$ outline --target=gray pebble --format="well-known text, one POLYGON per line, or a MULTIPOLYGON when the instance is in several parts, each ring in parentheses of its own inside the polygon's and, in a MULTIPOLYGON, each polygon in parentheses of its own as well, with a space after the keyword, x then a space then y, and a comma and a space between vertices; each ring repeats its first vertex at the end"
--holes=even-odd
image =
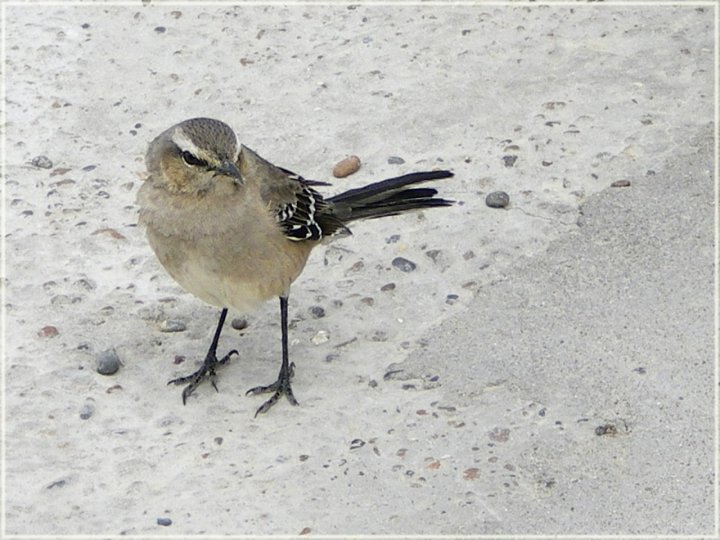
POLYGON ((405 162, 406 161, 402 158, 397 156, 390 156, 388 159, 388 164, 404 164, 405 162))
POLYGON ((320 306, 312 306, 308 309, 310 313, 313 318, 317 319, 325 317, 325 309, 320 306))
POLYGON ((82 278, 75 281, 74 284, 77 287, 86 290, 93 290, 97 288, 96 282, 88 278, 82 278))
POLYGON ((366 444, 364 440, 358 439, 353 439, 350 444, 350 450, 353 450, 358 449, 362 447, 366 444))
POLYGON ((396 289, 396 284, 392 282, 391 282, 382 286, 380 289, 383 292, 388 292, 396 289))
POLYGON ((396 234, 394 234, 390 236, 385 240, 387 244, 391 244, 396 243, 400 240, 401 236, 402 235, 396 234))
POLYGON ((182 332, 186 330, 186 325, 183 321, 179 320, 167 319, 160 324, 160 331, 167 333, 182 332))
POLYGON ((415 263, 409 260, 402 257, 397 257, 392 260, 392 266, 398 269, 403 272, 411 272, 415 270, 417 266, 415 263))
POLYGON ((96 371, 103 375, 113 375, 118 371, 121 365, 121 362, 117 353, 113 347, 97 354, 96 359, 96 371))
POLYGON ((48 157, 43 155, 39 155, 31 160, 31 164, 36 167, 44 169, 49 169, 53 167, 53 163, 48 157))
POLYGON ((92 403, 86 402, 82 407, 80 411, 80 418, 84 420, 89 419, 93 414, 95 410, 95 409, 94 405, 92 403))
POLYGON ((457 302, 457 301, 459 297, 457 294, 448 294, 446 298, 446 303, 450 305, 452 305, 457 302))
POLYGON ((519 156, 511 155, 505 155, 507 156, 503 156, 502 160, 503 160, 505 167, 513 167, 518 157, 519 156))
POLYGON ((611 187, 629 187, 632 183, 628 180, 624 179, 622 180, 618 180, 611 183, 611 187))
POLYGON ((157 524, 161 526, 169 526, 172 524, 172 520, 170 518, 166 518, 162 517, 164 518, 157 518, 157 524))
POLYGON ((500 191, 496 191, 488 194, 486 198, 486 205, 493 208, 502 208, 506 207, 509 203, 509 196, 506 192, 500 191))
POLYGON ((248 322, 246 319, 242 318, 234 318, 231 322, 231 327, 236 330, 242 330, 248 327, 248 322))

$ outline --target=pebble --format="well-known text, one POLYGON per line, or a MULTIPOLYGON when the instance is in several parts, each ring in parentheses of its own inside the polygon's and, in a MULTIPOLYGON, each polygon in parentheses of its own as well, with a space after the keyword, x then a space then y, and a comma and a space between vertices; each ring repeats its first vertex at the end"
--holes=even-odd
POLYGON ((308 311, 313 318, 317 319, 325 317, 325 311, 323 307, 319 306, 311 306, 308 311))
POLYGON ((386 238, 386 240, 385 240, 387 244, 391 244, 396 243, 400 240, 401 236, 400 234, 394 234, 386 238))
POLYGON ((167 319, 160 324, 160 331, 167 333, 182 332, 186 330, 186 325, 183 321, 179 320, 167 319))
POLYGON ((84 420, 86 420, 90 418, 93 414, 95 410, 95 409, 94 405, 90 402, 86 402, 82 407, 80 411, 80 418, 84 420))
POLYGON ((503 160, 505 167, 513 167, 515 163, 517 160, 518 156, 512 155, 505 155, 507 156, 503 156, 502 160, 503 160))
POLYGON ((506 192, 500 191, 496 191, 488 194, 485 202, 488 207, 497 208, 502 208, 506 207, 509 203, 509 196, 506 192))
POLYGON ((392 260, 392 266, 398 269, 403 272, 411 272, 415 270, 417 266, 415 263, 409 260, 402 257, 397 257, 392 260))
POLYGON ((99 374, 106 375, 113 375, 118 371, 121 365, 121 362, 115 348, 110 348, 97 354, 96 359, 96 370, 99 374))
POLYGON ((351 155, 338 162, 334 167, 332 173, 334 177, 339 178, 343 178, 353 174, 358 171, 361 165, 361 162, 358 156, 354 155, 351 155))
POLYGON ((236 330, 242 330, 248 327, 248 322, 246 319, 242 318, 234 318, 231 322, 231 327, 236 330))
POLYGON ((388 164, 404 164, 405 162, 406 161, 402 158, 398 156, 390 156, 388 159, 388 164))
POLYGON ((448 294, 446 297, 446 303, 450 305, 452 305, 458 301, 459 297, 457 294, 448 294))
POLYGON ((322 344, 328 342, 330 338, 328 332, 323 330, 321 330, 316 333, 316 335, 311 338, 311 342, 316 345, 322 344))
POLYGON ((353 439, 350 444, 350 450, 353 450, 358 449, 362 447, 367 443, 361 439, 353 439))
POLYGON ((632 183, 628 180, 618 180, 611 183, 611 187, 629 187, 632 183))
POLYGON ((383 292, 387 292, 395 290, 396 286, 396 284, 392 282, 391 282, 382 286, 380 289, 383 292))
POLYGON ((40 329, 37 334, 40 337, 46 337, 51 338, 56 337, 59 333, 58 329, 54 326, 48 325, 40 329))
POLYGON ((166 518, 162 517, 164 518, 157 518, 157 524, 161 526, 169 526, 172 524, 172 520, 170 518, 166 518))
POLYGON ((48 157, 43 155, 39 155, 32 159, 31 162, 32 165, 38 168, 49 169, 53 167, 53 163, 48 157))

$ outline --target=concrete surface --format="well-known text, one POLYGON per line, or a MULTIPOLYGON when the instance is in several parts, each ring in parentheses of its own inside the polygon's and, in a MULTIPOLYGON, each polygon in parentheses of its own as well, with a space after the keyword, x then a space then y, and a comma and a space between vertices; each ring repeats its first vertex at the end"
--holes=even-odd
POLYGON ((114 536, 428 534, 716 534, 713 447, 713 167, 712 142, 715 6, 706 5, 589 5, 374 6, 4 5, 6 63, 4 222, 4 535, 114 536), (244 143, 275 162, 313 179, 328 180, 334 163, 351 153, 361 157, 363 168, 327 193, 415 170, 449 166, 457 175, 440 190, 462 204, 446 209, 356 225, 353 236, 319 247, 291 293, 291 356, 298 366, 294 386, 301 407, 280 403, 267 416, 252 418, 261 399, 243 396, 247 388, 274 380, 280 363, 277 305, 266 305, 242 332, 226 327, 220 349, 239 348, 242 357, 220 373, 218 394, 206 385, 183 408, 179 389, 165 386, 166 380, 192 370, 205 354, 217 313, 179 289, 160 268, 136 224, 135 194, 142 178, 144 148, 154 135, 176 121, 196 115, 217 116, 234 126, 244 143), (95 373, 96 355, 112 346, 124 364, 114 376, 95 373), (487 208, 484 196, 497 189, 511 195, 507 211, 487 208), (397 255, 413 260, 418 269, 404 274, 390 265, 397 255), (182 321, 182 333, 161 332, 166 320, 182 321), (324 307, 325 317, 313 318, 310 307, 324 307))

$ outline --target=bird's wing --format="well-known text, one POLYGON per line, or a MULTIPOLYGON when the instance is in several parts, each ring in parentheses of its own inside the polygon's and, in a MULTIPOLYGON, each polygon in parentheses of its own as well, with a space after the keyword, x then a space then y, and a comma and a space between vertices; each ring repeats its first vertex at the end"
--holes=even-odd
POLYGON ((241 173, 245 175, 250 174, 258 183, 262 199, 275 214, 279 225, 288 239, 294 241, 317 241, 345 227, 333 214, 331 205, 312 186, 331 185, 326 183, 307 179, 289 170, 273 165, 248 148, 243 146, 240 158, 241 173))

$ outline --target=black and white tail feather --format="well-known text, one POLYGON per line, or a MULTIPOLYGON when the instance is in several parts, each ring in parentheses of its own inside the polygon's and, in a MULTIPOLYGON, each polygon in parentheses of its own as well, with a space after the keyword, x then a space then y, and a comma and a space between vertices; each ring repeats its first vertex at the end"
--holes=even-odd
POLYGON ((291 179, 299 183, 295 202, 282 206, 277 213, 277 218, 288 239, 295 241, 320 240, 339 231, 350 233, 346 223, 361 219, 370 219, 395 215, 409 211, 437 207, 451 206, 454 201, 436 197, 437 191, 433 188, 424 188, 406 187, 424 182, 452 177, 453 173, 449 171, 418 172, 396 177, 345 192, 327 199, 311 187, 330 184, 305 179, 289 171, 283 169, 291 179))

